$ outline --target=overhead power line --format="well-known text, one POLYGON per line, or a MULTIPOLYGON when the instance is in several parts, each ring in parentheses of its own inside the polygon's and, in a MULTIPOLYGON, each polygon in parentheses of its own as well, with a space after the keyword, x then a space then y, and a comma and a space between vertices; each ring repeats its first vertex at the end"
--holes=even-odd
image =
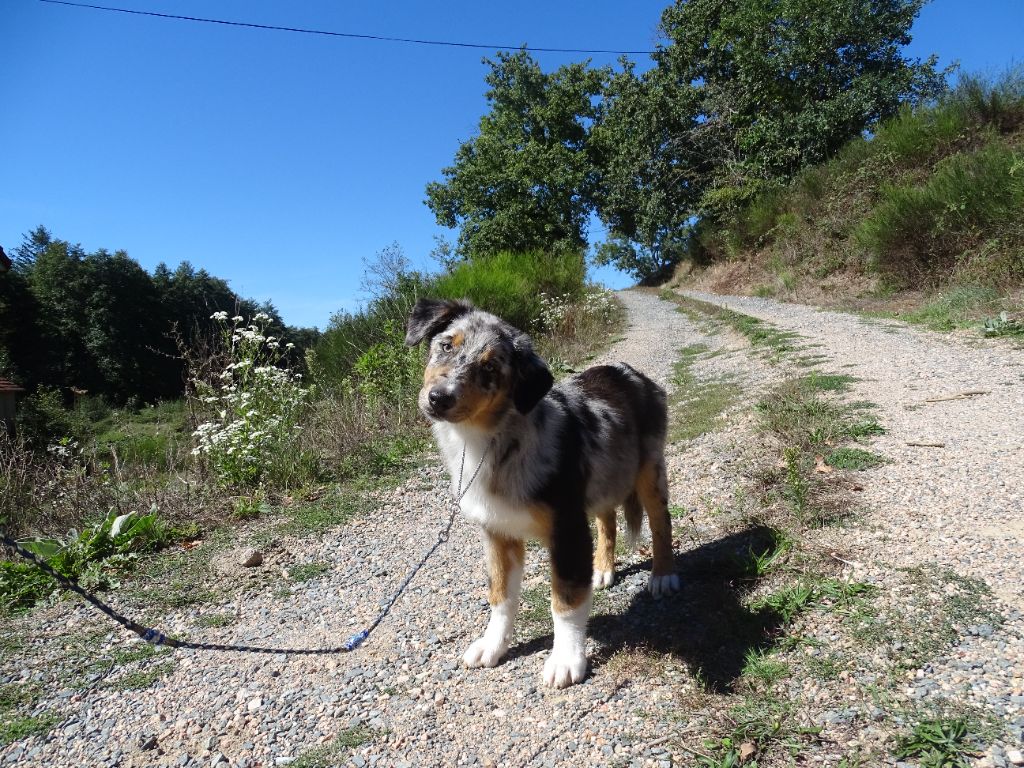
POLYGON ((544 47, 536 47, 525 45, 505 45, 418 39, 283 26, 189 16, 106 6, 60 0, 39 0, 44 3, 142 16, 262 30, 288 32, 323 36, 386 42, 461 48, 495 50, 499 49, 512 50, 524 49, 533 52, 636 55, 651 55, 653 51, 646 50, 640 51, 544 47))

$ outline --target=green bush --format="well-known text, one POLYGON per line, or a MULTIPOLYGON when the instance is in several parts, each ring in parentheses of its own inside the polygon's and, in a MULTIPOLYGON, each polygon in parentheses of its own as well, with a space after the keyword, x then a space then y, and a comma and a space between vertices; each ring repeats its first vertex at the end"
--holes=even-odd
POLYGON ((974 153, 954 155, 942 162, 923 184, 901 184, 881 188, 881 201, 855 231, 855 238, 874 255, 877 264, 883 271, 905 272, 908 267, 926 273, 954 268, 956 258, 963 250, 962 238, 984 230, 989 235, 1008 229, 1011 236, 1020 236, 1019 223, 1020 212, 1024 206, 1024 156, 1002 143, 992 143, 974 153))
POLYGON ((966 111, 959 104, 945 103, 926 110, 913 110, 907 105, 894 117, 880 126, 871 143, 874 152, 888 154, 892 159, 902 163, 914 163, 924 161, 936 155, 942 149, 948 149, 957 139, 962 138, 971 121, 966 111))
POLYGON ((388 344, 403 340, 405 323, 419 296, 430 295, 430 290, 424 277, 416 272, 396 274, 391 289, 374 298, 365 309, 355 313, 339 312, 332 316, 328 328, 321 336, 311 353, 307 353, 307 364, 314 381, 321 390, 329 392, 351 375, 359 359, 375 345, 388 344))
MULTIPOLYGON (((155 505, 147 514, 130 513, 120 514, 113 508, 102 520, 79 531, 70 530, 65 539, 39 538, 20 540, 20 544, 62 575, 76 580, 87 589, 105 588, 111 585, 110 573, 115 570, 124 570, 132 566, 141 553, 153 551, 167 544, 175 534, 158 518, 155 505)), ((56 586, 51 578, 31 564, 1 562, 0 567, 0 605, 7 611, 26 608, 50 594, 56 586)))
POLYGON ((991 126, 1003 134, 1019 129, 1024 123, 1024 66, 1018 65, 1009 69, 1000 77, 993 82, 983 77, 968 75, 961 77, 959 84, 946 101, 955 104, 977 124, 991 126))
POLYGON ((580 255, 574 253, 552 254, 537 252, 517 253, 504 252, 459 263, 451 271, 436 278, 429 286, 432 295, 441 298, 455 299, 468 298, 477 306, 501 317, 519 328, 528 329, 534 326, 541 312, 540 295, 581 297, 584 289, 585 265, 580 255))
POLYGON ((91 433, 90 422, 85 412, 65 408, 63 397, 57 389, 52 387, 40 386, 35 392, 21 399, 18 406, 17 427, 19 435, 33 447, 42 448, 62 440, 83 443, 88 439, 91 433))

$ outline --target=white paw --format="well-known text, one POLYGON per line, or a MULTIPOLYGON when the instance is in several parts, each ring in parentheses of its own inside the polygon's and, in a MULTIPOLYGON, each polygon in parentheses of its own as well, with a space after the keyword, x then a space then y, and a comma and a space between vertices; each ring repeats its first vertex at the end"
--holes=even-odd
POLYGON ((494 667, 506 653, 508 646, 506 642, 495 642, 486 636, 476 640, 468 647, 463 656, 463 663, 469 668, 484 667, 494 667))
POLYGON ((580 649, 567 652, 553 651, 545 663, 543 673, 544 683, 551 687, 563 688, 582 681, 586 675, 587 663, 585 651, 580 649))
POLYGON ((680 588, 680 581, 677 574, 673 573, 668 575, 658 576, 652 575, 649 580, 648 588, 653 597, 657 598, 677 592, 680 588))
POLYGON ((597 570, 595 569, 593 573, 592 584, 595 589, 602 589, 612 586, 614 579, 614 572, 610 570, 608 571, 597 570))

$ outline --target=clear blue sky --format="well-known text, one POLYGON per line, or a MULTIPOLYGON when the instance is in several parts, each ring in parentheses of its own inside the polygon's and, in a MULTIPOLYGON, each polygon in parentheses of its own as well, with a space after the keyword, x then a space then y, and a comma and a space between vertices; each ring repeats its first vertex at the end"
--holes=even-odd
MULTIPOLYGON (((425 183, 439 178, 461 141, 471 136, 485 107, 483 52, 240 29, 48 5, 32 0, 0 0, 0 148, 0 243, 10 250, 37 224, 88 249, 125 249, 146 268, 188 260, 227 280, 242 296, 273 301, 289 324, 325 326, 331 313, 359 305, 363 259, 397 241, 416 266, 429 267, 434 234, 454 234, 437 226, 423 202, 425 183)), ((485 3, 478 0, 440 3, 237 0, 95 0, 97 4, 278 25, 393 36, 517 45, 642 50, 653 48, 664 0, 485 3)), ((1000 71, 1020 55, 1024 20, 1023 0, 933 0, 915 25, 911 55, 939 54, 942 65, 958 59, 966 71, 1000 71)), ((584 56, 535 54, 546 70, 584 56)), ((616 286, 627 284, 625 277, 605 271, 599 277, 616 286)), ((615 56, 592 56, 595 64, 614 63, 615 56)))

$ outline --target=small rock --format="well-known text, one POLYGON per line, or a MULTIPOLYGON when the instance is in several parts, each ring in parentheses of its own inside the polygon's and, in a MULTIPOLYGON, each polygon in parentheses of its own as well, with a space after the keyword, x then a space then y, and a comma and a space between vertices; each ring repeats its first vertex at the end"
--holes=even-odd
POLYGON ((288 765, 295 761, 297 758, 290 756, 283 756, 277 757, 274 761, 275 765, 281 766, 288 765))
POLYGON ((249 712, 254 712, 262 707, 262 697, 257 697, 250 700, 247 704, 247 708, 249 712))
POLYGON ((220 752, 217 752, 212 755, 211 762, 211 767, 214 768, 219 765, 223 763, 227 763, 226 757, 220 752))
POLYGON ((142 734, 139 738, 139 747, 143 750, 149 750, 154 749, 157 745, 157 739, 155 735, 151 734, 142 734))
POLYGON ((1019 766, 1024 765, 1024 753, 1020 750, 1013 749, 1006 752, 1007 759, 1014 765, 1019 766))
POLYGON ((240 562, 243 567, 252 567, 259 566, 263 561, 263 554, 254 548, 248 548, 241 551, 239 558, 240 562))

